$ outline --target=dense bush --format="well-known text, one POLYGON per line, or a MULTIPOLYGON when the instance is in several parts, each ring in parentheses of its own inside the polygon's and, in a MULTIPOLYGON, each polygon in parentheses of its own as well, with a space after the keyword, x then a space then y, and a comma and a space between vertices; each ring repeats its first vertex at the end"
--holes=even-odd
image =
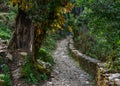
POLYGON ((40 48, 38 56, 38 59, 42 60, 42 61, 50 63, 52 66, 54 64, 54 60, 50 54, 50 53, 47 52, 44 48, 40 48))
POLYGON ((40 72, 38 71, 37 70, 33 64, 32 59, 28 57, 24 57, 27 59, 25 59, 25 63, 22 67, 21 73, 23 78, 24 78, 26 82, 34 84, 37 84, 42 78, 41 77, 42 73, 38 73, 40 72), (34 69, 34 70, 33 71, 33 69, 34 69))
POLYGON ((46 38, 46 39, 43 44, 42 47, 43 48, 48 52, 52 52, 55 48, 56 50, 56 40, 55 39, 56 35, 54 34, 49 34, 46 38))
POLYGON ((119 30, 120 24, 120 5, 120 1, 118 0, 89 0, 86 2, 87 1, 82 1, 79 3, 84 9, 76 19, 78 27, 75 29, 79 31, 74 31, 74 36, 75 46, 82 52, 92 57, 99 59, 103 61, 107 61, 109 64, 110 69, 119 70, 120 68, 119 64, 120 54, 120 28, 119 30), (76 33, 78 34, 80 35, 76 35, 76 33))
POLYGON ((3 23, 4 24, 0 24, 0 38, 5 39, 10 39, 11 35, 11 31, 7 25, 3 23))

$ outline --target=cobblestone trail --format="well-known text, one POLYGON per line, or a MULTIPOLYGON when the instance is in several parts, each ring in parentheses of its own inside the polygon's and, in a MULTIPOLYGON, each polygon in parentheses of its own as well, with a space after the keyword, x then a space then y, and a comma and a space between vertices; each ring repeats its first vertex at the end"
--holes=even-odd
POLYGON ((68 50, 67 47, 68 43, 68 39, 64 39, 60 41, 59 41, 57 45, 57 49, 53 52, 53 56, 55 60, 56 63, 53 69, 52 76, 51 80, 47 81, 44 85, 41 86, 93 86, 92 81, 94 80, 91 80, 90 76, 85 72, 82 70, 80 68, 75 62, 68 54, 68 50))

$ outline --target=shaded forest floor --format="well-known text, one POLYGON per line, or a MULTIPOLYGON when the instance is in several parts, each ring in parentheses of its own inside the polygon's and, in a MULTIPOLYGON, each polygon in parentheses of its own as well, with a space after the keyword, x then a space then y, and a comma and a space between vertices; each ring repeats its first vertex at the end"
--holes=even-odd
POLYGON ((79 65, 75 62, 74 61, 69 55, 69 53, 67 47, 68 43, 68 39, 64 39, 60 41, 58 41, 56 50, 53 53, 53 58, 55 59, 55 63, 56 63, 53 69, 52 75, 51 75, 52 77, 49 81, 45 82, 42 86, 95 86, 93 85, 93 81, 92 78, 88 75, 90 74, 88 74, 81 69, 80 69, 79 65))

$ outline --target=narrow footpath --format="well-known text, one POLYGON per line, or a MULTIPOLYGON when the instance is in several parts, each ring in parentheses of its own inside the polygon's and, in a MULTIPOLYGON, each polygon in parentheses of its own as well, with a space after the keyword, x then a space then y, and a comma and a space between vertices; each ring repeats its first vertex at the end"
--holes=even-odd
POLYGON ((93 83, 93 81, 89 75, 90 74, 88 74, 81 69, 80 68, 78 64, 68 55, 68 51, 67 47, 68 43, 68 39, 64 39, 60 41, 58 41, 56 50, 53 52, 53 56, 55 60, 55 64, 56 63, 53 69, 52 76, 52 78, 43 85, 41 86, 94 86, 93 83))

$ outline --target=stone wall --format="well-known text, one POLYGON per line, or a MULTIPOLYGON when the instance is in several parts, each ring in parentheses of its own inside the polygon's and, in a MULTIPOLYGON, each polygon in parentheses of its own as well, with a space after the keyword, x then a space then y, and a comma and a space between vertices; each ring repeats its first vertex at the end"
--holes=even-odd
POLYGON ((105 68, 105 63, 103 63, 100 61, 85 55, 85 54, 80 53, 78 50, 77 51, 73 45, 73 41, 71 38, 69 41, 69 46, 68 44, 69 48, 69 49, 74 59, 78 61, 81 67, 82 69, 83 67, 83 71, 84 70, 94 77, 96 85, 97 86, 120 86, 120 73, 110 73, 110 70, 108 73, 108 69, 105 68))

